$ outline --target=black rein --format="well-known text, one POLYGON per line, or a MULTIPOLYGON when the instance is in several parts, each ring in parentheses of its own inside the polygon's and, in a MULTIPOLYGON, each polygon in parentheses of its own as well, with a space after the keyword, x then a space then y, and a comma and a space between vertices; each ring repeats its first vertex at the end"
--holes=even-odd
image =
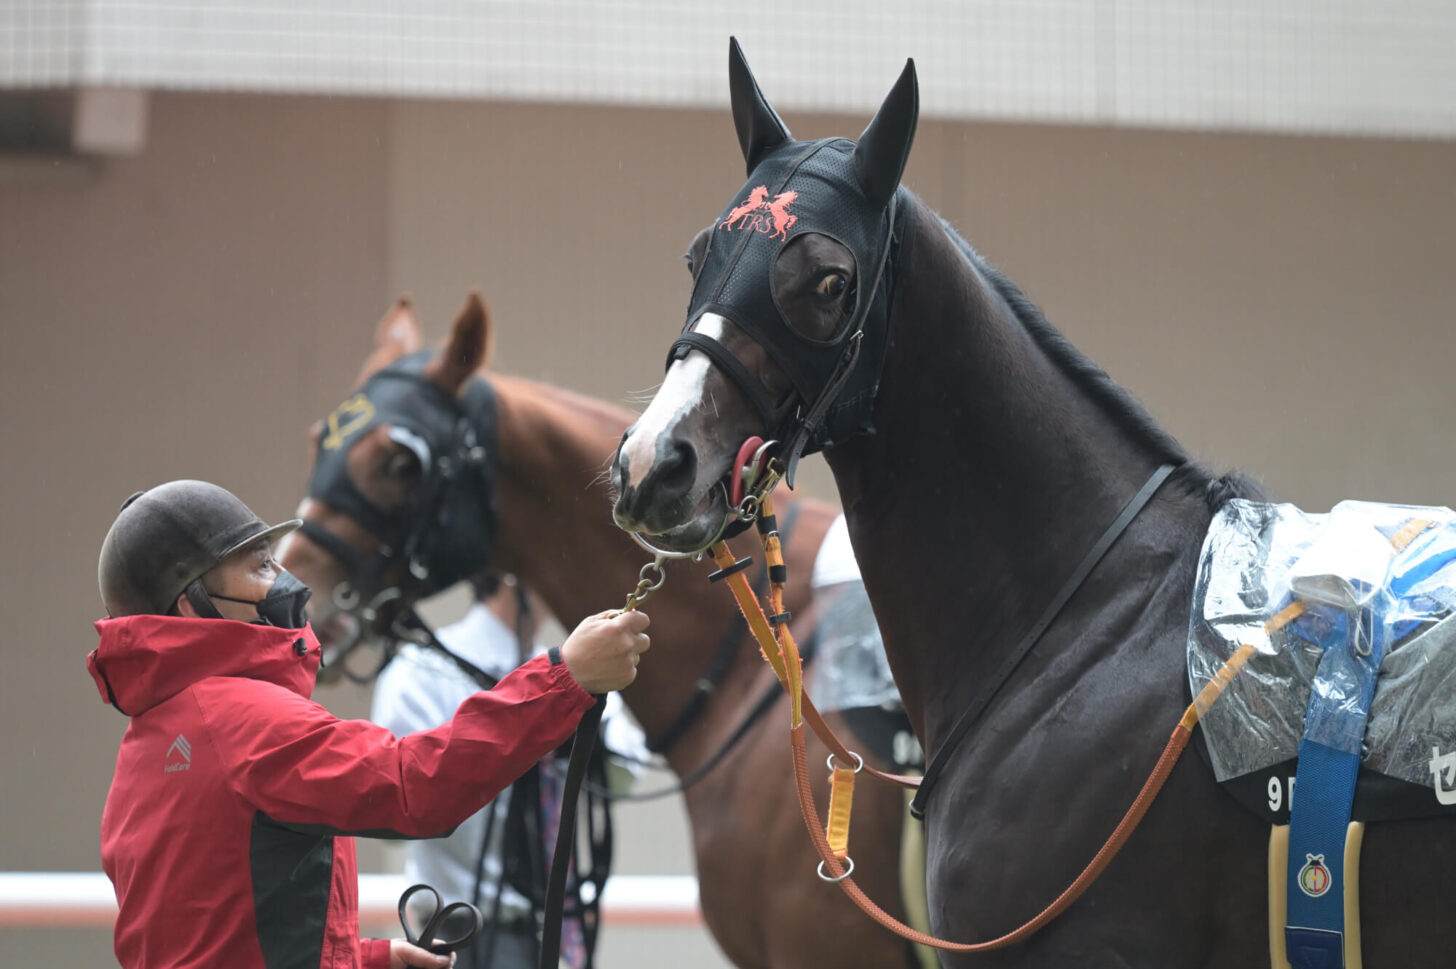
POLYGON ((1138 493, 1132 497, 1059 590, 1042 614, 962 713, 930 761, 910 806, 911 815, 923 821, 930 793, 957 747, 1022 661, 1112 545, 1175 469, 1175 465, 1165 464, 1156 469, 1138 493))

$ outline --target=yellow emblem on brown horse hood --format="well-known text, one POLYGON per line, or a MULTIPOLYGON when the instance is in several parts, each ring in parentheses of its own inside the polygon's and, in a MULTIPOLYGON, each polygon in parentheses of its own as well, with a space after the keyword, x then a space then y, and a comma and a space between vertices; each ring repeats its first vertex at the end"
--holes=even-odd
POLYGON ((341 446, 348 437, 368 423, 375 416, 375 407, 365 394, 358 394, 343 403, 329 415, 326 422, 328 431, 321 444, 324 450, 334 450, 341 446))

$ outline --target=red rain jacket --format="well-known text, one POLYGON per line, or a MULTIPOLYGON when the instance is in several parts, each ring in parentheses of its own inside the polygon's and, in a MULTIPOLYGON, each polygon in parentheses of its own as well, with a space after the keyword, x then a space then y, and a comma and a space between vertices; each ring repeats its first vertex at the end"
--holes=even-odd
POLYGON ((102 866, 114 884, 120 908, 114 931, 115 954, 124 968, 369 969, 388 966, 388 942, 358 939, 356 850, 350 834, 388 837, 444 835, 569 737, 592 700, 562 665, 542 656, 520 667, 490 691, 473 694, 441 727, 400 738, 365 720, 340 720, 310 699, 321 650, 311 628, 292 630, 224 620, 134 616, 97 622, 101 642, 87 660, 103 698, 132 718, 122 740, 101 824, 102 866))

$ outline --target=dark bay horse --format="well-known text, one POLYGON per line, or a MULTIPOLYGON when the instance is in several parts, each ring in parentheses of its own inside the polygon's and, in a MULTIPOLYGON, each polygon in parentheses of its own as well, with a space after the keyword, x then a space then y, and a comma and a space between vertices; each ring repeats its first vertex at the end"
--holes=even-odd
MULTIPOLYGON (((395 407, 421 406, 437 393, 464 399, 487 382, 494 396, 495 451, 489 480, 498 524, 489 550, 478 550, 494 569, 514 574, 543 597, 555 616, 569 628, 591 613, 620 607, 649 557, 612 524, 605 468, 632 416, 622 409, 543 384, 479 370, 486 360, 490 321, 482 301, 472 293, 442 352, 428 357, 415 380, 402 379, 372 402, 357 392, 314 432, 319 455, 338 455, 361 496, 386 513, 399 512, 401 526, 430 525, 414 499, 421 481, 420 444, 384 421, 368 423, 388 392, 406 396, 395 407)), ((792 780, 783 731, 790 715, 781 695, 714 769, 685 793, 706 924, 730 959, 741 967, 913 966, 907 946, 863 920, 846 900, 818 889, 817 858, 804 839, 796 805, 783 794, 792 780)), ((705 589, 706 566, 670 562, 666 584, 642 606, 652 617, 653 648, 623 696, 651 742, 669 729, 715 661, 737 614, 728 598, 705 589)), ((335 590, 344 582, 360 589, 381 541, 364 523, 323 500, 309 499, 300 510, 308 529, 282 549, 282 562, 314 590, 314 624, 325 638, 336 624, 335 590)), ((744 631, 714 693, 665 756, 676 774, 687 775, 718 753, 776 682, 744 631)), ((865 792, 853 835, 855 848, 883 877, 876 883, 882 897, 898 897, 898 863, 904 800, 898 791, 865 792)), ((802 500, 787 550, 796 580, 789 591, 789 609, 811 623, 808 580, 816 551, 835 511, 826 504, 802 500)), ((419 356, 420 324, 403 300, 382 319, 360 382, 419 356)), ((378 575, 375 586, 398 581, 398 576, 378 575)), ((752 536, 744 536, 743 555, 753 552, 752 536)))
MULTIPOLYGON (((619 449, 613 469, 618 524, 667 546, 690 549, 710 539, 728 512, 720 488, 740 442, 752 435, 784 441, 779 459, 791 468, 800 447, 824 448, 847 513, 852 540, 911 720, 931 758, 1123 506, 1164 465, 1176 466, 952 750, 925 804, 931 922, 936 935, 964 943, 996 938, 1036 915, 1084 868, 1134 797, 1186 705, 1185 646, 1196 561, 1213 509, 1250 486, 1206 472, 1121 389, 1054 330, 1026 297, 899 182, 917 124, 918 94, 911 62, 858 141, 795 142, 759 89, 734 42, 729 54, 733 113, 750 178, 724 210, 731 214, 760 186, 766 198, 795 189, 796 228, 781 243, 715 219, 689 253, 697 279, 685 326, 663 386, 619 449)), ((987 955, 940 955, 947 966, 1251 967, 1270 964, 1266 914, 1266 827, 1218 789, 1204 763, 1185 756, 1123 853, 1077 903, 1028 941, 987 955)), ((1448 916, 1456 827, 1429 820, 1372 824, 1366 834, 1362 884, 1365 966, 1447 965, 1456 949, 1456 922, 1448 916)))

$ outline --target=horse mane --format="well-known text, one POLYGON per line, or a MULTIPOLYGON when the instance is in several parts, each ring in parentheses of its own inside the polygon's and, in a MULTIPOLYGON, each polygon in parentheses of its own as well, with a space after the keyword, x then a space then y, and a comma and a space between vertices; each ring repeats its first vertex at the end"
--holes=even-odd
POLYGON ((969 266, 987 282, 994 293, 1000 297, 1043 354, 1120 427, 1150 447, 1160 458, 1184 468, 1173 477, 1194 495, 1200 491, 1212 512, 1233 497, 1261 499, 1267 497, 1262 486, 1237 470, 1218 477, 1201 466, 1171 434, 1161 427, 1138 401, 1049 322, 1039 307, 1009 278, 972 247, 943 216, 926 206, 969 266))

